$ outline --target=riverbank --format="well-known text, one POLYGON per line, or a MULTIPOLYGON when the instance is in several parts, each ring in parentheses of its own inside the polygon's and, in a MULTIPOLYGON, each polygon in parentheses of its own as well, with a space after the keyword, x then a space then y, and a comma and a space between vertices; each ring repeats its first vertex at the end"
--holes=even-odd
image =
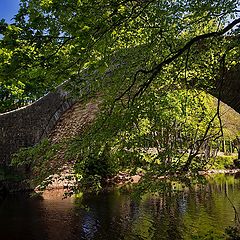
POLYGON ((224 169, 220 170, 210 169, 209 170, 199 171, 197 172, 201 175, 205 175, 214 174, 234 174, 240 172, 240 169, 224 169))
MULTIPOLYGON (((77 186, 78 182, 74 176, 73 171, 68 169, 61 173, 62 174, 57 174, 49 176, 44 182, 43 186, 37 186, 35 189, 36 192, 43 192, 47 191, 48 193, 55 190, 63 190, 63 192, 70 193, 70 194, 74 192, 74 190, 77 186)), ((110 186, 116 186, 120 187, 127 184, 135 184, 139 183, 144 175, 142 174, 138 174, 132 175, 126 172, 120 172, 113 177, 107 179, 104 183, 104 187, 108 188, 110 186)), ((198 171, 198 174, 203 176, 215 174, 235 174, 239 172, 240 172, 240 169, 222 169, 218 170, 210 169, 211 170, 198 171)), ((158 176, 157 179, 162 179, 167 178, 170 176, 158 176)))

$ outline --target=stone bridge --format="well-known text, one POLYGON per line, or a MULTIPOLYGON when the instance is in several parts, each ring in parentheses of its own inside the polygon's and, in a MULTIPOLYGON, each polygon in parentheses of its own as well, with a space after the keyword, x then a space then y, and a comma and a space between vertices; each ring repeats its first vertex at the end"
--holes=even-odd
MULTIPOLYGON (((39 142, 43 138, 47 136, 65 111, 73 105, 73 100, 70 100, 67 93, 60 87, 54 92, 49 93, 32 104, 22 108, 12 111, 6 113, 0 114, 0 165, 5 166, 9 164, 11 154, 16 152, 19 148, 32 146, 39 142)), ((217 82, 215 89, 211 91, 211 94, 218 98, 220 91, 220 96, 222 101, 240 113, 240 64, 227 73, 223 82, 217 82)))
POLYGON ((218 98, 220 96, 220 100, 225 103, 232 108, 237 112, 240 113, 240 63, 233 68, 227 72, 223 80, 219 80, 216 85, 216 88, 212 91, 210 91, 211 94, 218 98), (219 91, 220 93, 221 94, 219 96, 219 91))
POLYGON ((67 92, 64 91, 60 85, 54 92, 49 93, 33 103, 25 107, 20 108, 16 110, 0 114, 0 165, 5 166, 9 164, 11 154, 23 147, 27 147, 32 146, 39 142, 43 138, 48 135, 51 130, 64 112, 72 106, 73 100, 69 99, 67 92))

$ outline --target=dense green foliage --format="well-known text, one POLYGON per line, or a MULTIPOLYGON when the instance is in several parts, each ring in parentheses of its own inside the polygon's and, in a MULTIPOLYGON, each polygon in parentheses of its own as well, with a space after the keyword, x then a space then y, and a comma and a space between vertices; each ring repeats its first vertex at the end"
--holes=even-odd
POLYGON ((181 82, 181 84, 207 87, 219 72, 221 59, 226 55, 226 65, 236 64, 238 57, 238 38, 229 40, 223 37, 224 32, 233 36, 238 34, 236 8, 239 1, 234 0, 228 1, 223 0, 213 1, 159 1, 155 0, 141 1, 90 1, 22 0, 19 12, 16 16, 14 24, 8 25, 2 20, 0 29, 4 37, 0 42, 0 55, 1 67, 0 71, 1 87, 1 111, 12 109, 35 99, 59 83, 69 78, 73 80, 75 88, 80 89, 89 83, 95 91, 103 90, 114 99, 128 93, 130 100, 138 96, 153 82, 167 81, 175 87, 181 82), (234 19, 233 24, 224 29, 229 19, 234 19))
POLYGON ((209 162, 209 154, 200 154, 208 146, 217 148, 216 140, 222 136, 222 132, 219 106, 213 109, 211 101, 203 91, 210 91, 215 85, 223 80, 226 71, 239 63, 239 35, 238 0, 223 0, 211 1, 179 0, 175 1, 155 0, 100 1, 84 0, 21 0, 21 7, 13 25, 6 25, 3 21, 0 28, 4 38, 0 41, 0 111, 5 111, 35 99, 64 80, 69 80, 68 88, 73 94, 81 97, 100 96, 102 102, 100 112, 93 126, 80 137, 72 140, 66 153, 67 158, 74 161, 77 174, 85 179, 106 177, 122 169, 135 172, 139 170, 153 174, 158 174, 201 169, 209 162))
POLYGON ((37 184, 38 185, 51 174, 57 173, 58 170, 62 165, 60 161, 58 162, 55 158, 61 146, 60 144, 50 144, 49 140, 44 139, 34 147, 20 149, 20 151, 12 157, 12 166, 19 168, 25 169, 27 171, 22 171, 22 178, 32 181, 29 181, 30 186, 34 188, 37 184))

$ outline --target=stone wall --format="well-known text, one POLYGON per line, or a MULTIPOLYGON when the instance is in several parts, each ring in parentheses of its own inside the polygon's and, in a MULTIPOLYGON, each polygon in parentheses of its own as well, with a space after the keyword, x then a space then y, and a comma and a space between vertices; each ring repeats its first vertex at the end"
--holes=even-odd
MULTIPOLYGON (((6 113, 0 114, 0 166, 7 166, 9 163, 11 154, 17 152, 20 148, 32 146, 39 142, 43 138, 47 136, 53 128, 63 113, 73 105, 73 100, 70 100, 67 93, 60 86, 53 92, 49 93, 32 104, 22 108, 12 111, 6 113)), ((240 113, 240 64, 229 70, 223 82, 224 83, 216 82, 216 88, 209 93, 217 97, 220 89, 221 93, 221 100, 228 105, 240 113)))
POLYGON ((232 108, 237 112, 240 113, 240 68, 240 64, 238 64, 227 72, 224 76, 224 79, 219 78, 217 82, 216 83, 216 88, 210 91, 211 94, 217 98, 220 96, 220 98, 222 102, 223 102, 232 108), (220 91, 220 95, 219 94, 220 91))
POLYGON ((39 142, 43 138, 48 135, 48 134, 54 126, 63 113, 72 106, 73 102, 68 96, 66 92, 60 87, 54 92, 49 93, 32 104, 22 108, 12 111, 6 113, 0 114, 0 166, 7 166, 9 163, 11 154, 17 152, 20 148, 32 146, 39 142))
POLYGON ((240 64, 237 65, 229 71, 227 73, 223 82, 221 97, 222 101, 231 107, 236 111, 239 113, 240 113, 240 69, 240 64))

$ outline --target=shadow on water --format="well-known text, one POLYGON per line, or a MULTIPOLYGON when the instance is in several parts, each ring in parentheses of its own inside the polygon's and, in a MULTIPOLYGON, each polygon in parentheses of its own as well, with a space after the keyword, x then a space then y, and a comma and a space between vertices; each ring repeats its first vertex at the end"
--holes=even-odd
POLYGON ((217 175, 215 176, 209 176, 207 185, 196 184, 193 188, 185 189, 184 191, 168 192, 161 194, 151 193, 145 194, 139 199, 133 198, 130 194, 121 192, 117 190, 111 192, 103 193, 97 195, 89 194, 80 200, 72 198, 62 200, 61 192, 57 193, 50 192, 44 200, 31 198, 27 195, 13 195, 6 198, 0 202, 0 239, 9 240, 56 240, 97 239, 99 240, 130 239, 224 239, 224 229, 234 223, 234 212, 232 206, 229 202, 227 196, 231 199, 237 210, 240 212, 240 184, 239 175, 217 175), (90 209, 83 209, 81 205, 87 205, 90 209))

